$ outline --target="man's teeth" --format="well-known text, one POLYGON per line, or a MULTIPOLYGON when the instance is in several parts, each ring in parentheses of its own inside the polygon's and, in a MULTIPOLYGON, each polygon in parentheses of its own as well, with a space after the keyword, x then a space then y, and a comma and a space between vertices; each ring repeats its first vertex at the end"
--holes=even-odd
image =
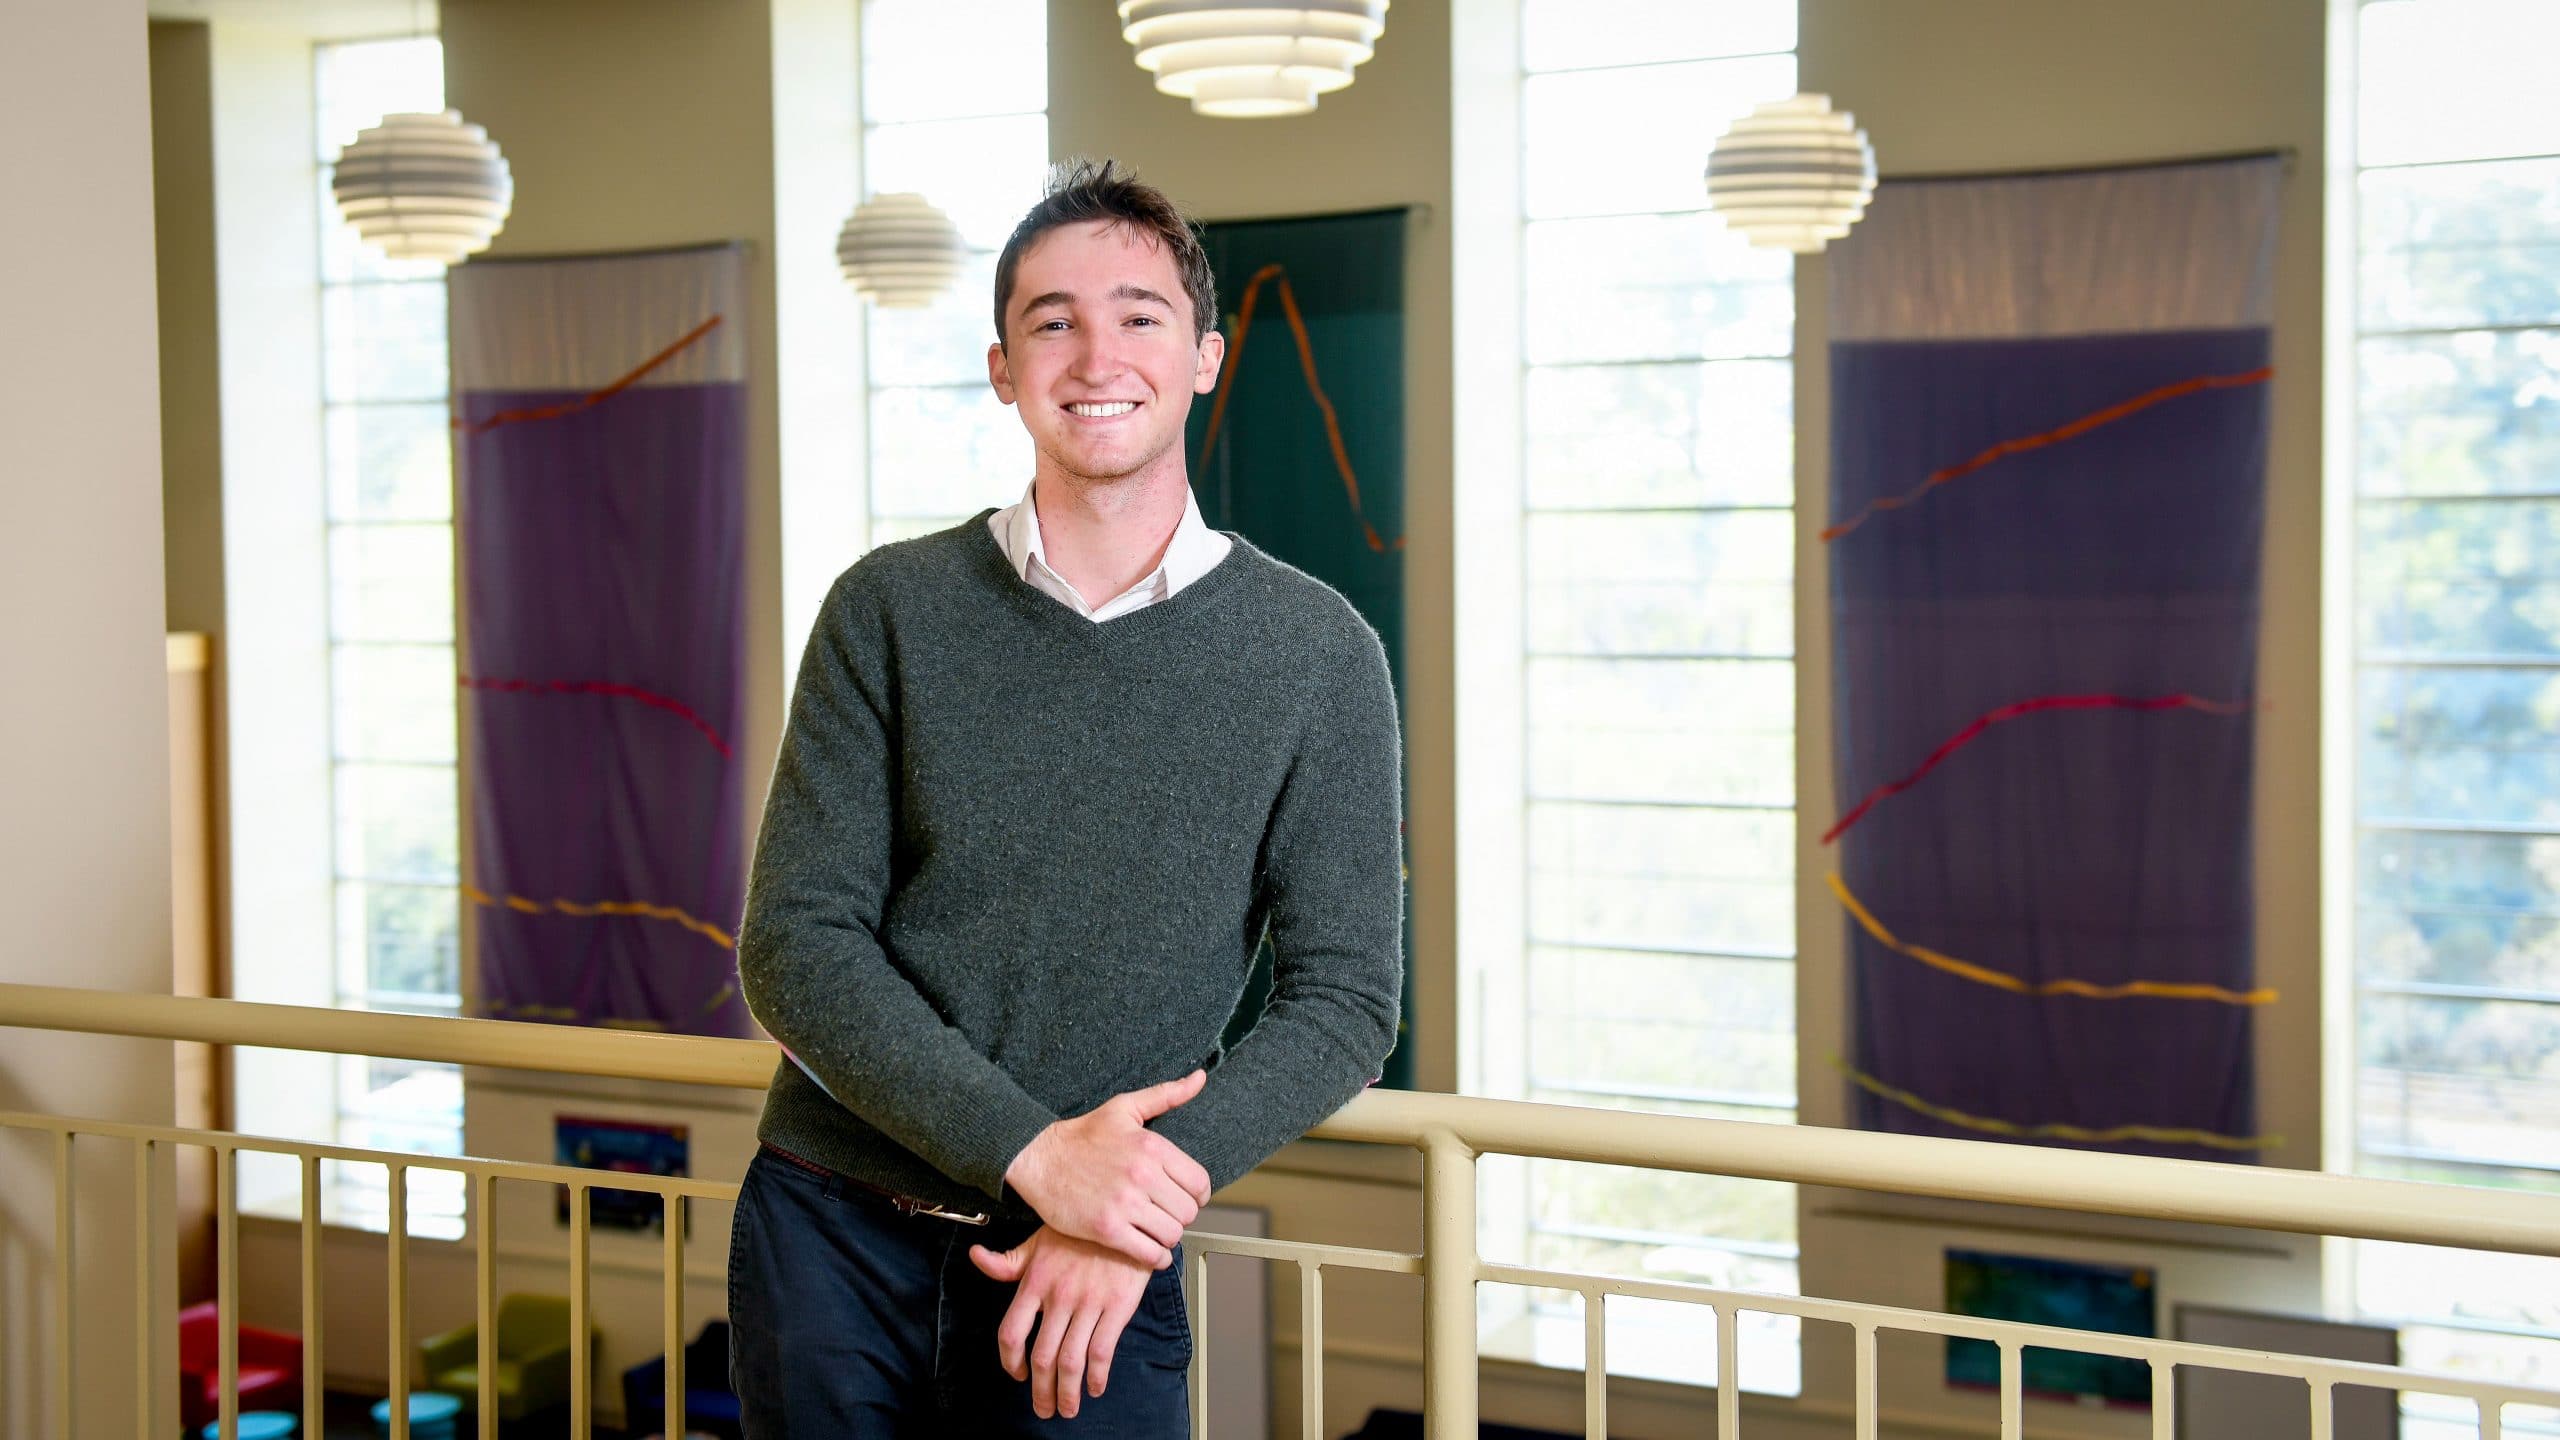
POLYGON ((1136 402, 1109 402, 1090 404, 1071 404, 1067 407, 1072 413, 1091 418, 1105 418, 1129 413, 1136 408, 1136 402))

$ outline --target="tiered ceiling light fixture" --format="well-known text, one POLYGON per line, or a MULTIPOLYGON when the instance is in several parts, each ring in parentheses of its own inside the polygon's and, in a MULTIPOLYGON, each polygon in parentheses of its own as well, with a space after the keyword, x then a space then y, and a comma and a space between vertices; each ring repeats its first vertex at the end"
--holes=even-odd
POLYGON ((1705 175, 1710 206, 1754 246, 1781 248, 1800 254, 1819 253, 1829 241, 1843 237, 1863 214, 1877 184, 1874 149, 1849 113, 1832 111, 1827 95, 1806 93, 1763 104, 1736 121, 1713 148, 1705 175))
POLYGON ((1158 91, 1188 99, 1200 115, 1229 118, 1295 116, 1314 111, 1319 96, 1350 86, 1356 66, 1372 58, 1390 0, 1299 0, 1289 4, 1264 0, 1119 0, 1118 13, 1139 67, 1154 74, 1158 91))
POLYGON ((956 285, 969 255, 960 230, 945 213, 914 192, 881 193, 858 207, 839 232, 837 252, 841 273, 862 297, 883 308, 922 308, 956 285))
POLYGON ((507 161, 482 128, 449 109, 436 113, 389 113, 342 150, 333 172, 332 195, 339 211, 363 241, 395 260, 426 260, 451 265, 487 248, 511 213, 512 179, 507 161))

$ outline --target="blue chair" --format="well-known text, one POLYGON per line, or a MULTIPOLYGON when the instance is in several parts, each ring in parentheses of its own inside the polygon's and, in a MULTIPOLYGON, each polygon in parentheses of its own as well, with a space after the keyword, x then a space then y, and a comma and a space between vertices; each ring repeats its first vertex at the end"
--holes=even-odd
MULTIPOLYGON (((454 1395, 431 1391, 413 1391, 408 1397, 409 1434, 412 1440, 454 1440, 461 1401, 454 1395)), ((387 1397, 375 1403, 370 1412, 378 1435, 386 1436, 390 1433, 393 1401, 387 1397)))
POLYGON ((665 1356, 657 1357, 623 1371, 624 1429, 635 1434, 662 1432, 672 1436, 686 1429, 702 1429, 729 1436, 740 1435, 740 1401, 729 1386, 730 1330, 726 1320, 711 1320, 684 1350, 685 1414, 681 1427, 665 1424, 665 1356))

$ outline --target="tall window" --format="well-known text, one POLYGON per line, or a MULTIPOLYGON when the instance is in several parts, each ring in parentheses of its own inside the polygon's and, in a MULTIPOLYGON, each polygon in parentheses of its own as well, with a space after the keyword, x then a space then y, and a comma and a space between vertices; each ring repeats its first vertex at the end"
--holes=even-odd
MULTIPOLYGON (((1785 253, 1749 249, 1703 209, 1705 154, 1726 120, 1795 90, 1795 1, 1524 0, 1521 13, 1523 673, 1525 1099, 1782 1123, 1795 1119, 1792 264, 1785 253)), ((1531 1161, 1511 1173, 1529 1262, 1791 1293, 1797 1287, 1794 1191, 1766 1183, 1531 1161)), ((1705 1380, 1702 1310, 1619 1300, 1609 1307, 1612 1370, 1705 1380)), ((1791 1394, 1798 1384, 1794 1327, 1773 1317, 1746 1317, 1741 1383, 1791 1394)), ((1522 1325, 1538 1358, 1579 1364, 1580 1324, 1565 1295, 1534 1295, 1522 1325)))
POLYGON ((916 192, 951 216, 974 252, 955 289, 924 310, 866 309, 871 541, 878 544, 946 528, 985 506, 1013 504, 1030 476, 1025 435, 1016 417, 989 390, 983 354, 994 337, 991 296, 996 251, 1039 194, 1048 159, 1045 5, 1042 0, 864 0, 862 11, 863 174, 866 194, 916 192))
MULTIPOLYGON (((459 1012, 455 607, 444 267, 433 263, 386 261, 340 222, 327 193, 336 153, 386 113, 442 109, 441 43, 420 38, 315 47, 324 391, 329 665, 334 812, 335 994, 338 1006, 452 1016, 459 1012)), ((341 1143, 440 1154, 460 1153, 461 1085, 458 1067, 348 1056, 339 1061, 337 1111, 341 1143)), ((459 1233, 460 1175, 420 1175, 410 1197, 420 1230, 459 1233)), ((382 1171, 347 1165, 331 1178, 331 1202, 351 1221, 385 1214, 382 1171)))
MULTIPOLYGON (((2352 370, 2332 370, 2332 404, 2352 408, 2353 554, 2354 1168, 2363 1173, 2560 1193, 2560 771, 2560 86, 2560 11, 2541 0, 2350 0, 2335 11, 2348 72, 2333 76, 2333 105, 2353 105, 2353 223, 2333 235, 2333 283, 2351 291, 2352 370)), ((2357 1247, 2356 1296, 2366 1314, 2402 1321, 2409 1361, 2560 1385, 2560 1262, 2367 1243, 2357 1247)))

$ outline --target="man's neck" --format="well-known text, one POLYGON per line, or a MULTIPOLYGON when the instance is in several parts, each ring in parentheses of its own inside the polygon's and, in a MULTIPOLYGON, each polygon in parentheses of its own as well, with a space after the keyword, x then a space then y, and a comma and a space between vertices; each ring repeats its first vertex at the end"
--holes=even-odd
POLYGON ((1034 478, 1034 499, 1045 562, 1092 607, 1098 607, 1123 593, 1157 568, 1185 514, 1189 498, 1187 475, 1178 467, 1106 481, 1087 481, 1059 473, 1044 465, 1034 478))

